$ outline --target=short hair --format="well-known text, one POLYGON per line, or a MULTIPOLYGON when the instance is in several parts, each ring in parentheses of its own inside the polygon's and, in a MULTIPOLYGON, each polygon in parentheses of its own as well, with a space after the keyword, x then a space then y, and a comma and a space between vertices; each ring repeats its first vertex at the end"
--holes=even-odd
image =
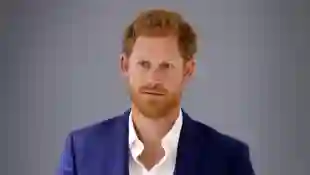
POLYGON ((124 33, 122 44, 122 51, 126 56, 130 56, 131 52, 132 52, 132 48, 136 40, 140 36, 173 36, 177 37, 179 50, 181 55, 183 59, 188 60, 192 58, 197 51, 197 37, 195 32, 190 24, 186 21, 183 18, 179 13, 162 9, 152 9, 145 11, 141 12, 137 17, 126 29, 124 33))

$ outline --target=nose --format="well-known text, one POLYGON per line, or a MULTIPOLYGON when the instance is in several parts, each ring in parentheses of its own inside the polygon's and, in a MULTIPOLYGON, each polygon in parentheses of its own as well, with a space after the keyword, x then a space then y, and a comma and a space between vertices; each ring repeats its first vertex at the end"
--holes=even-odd
POLYGON ((148 79, 150 82, 157 83, 161 83, 163 80, 164 76, 162 72, 159 67, 155 67, 155 68, 150 70, 149 72, 149 76, 148 79))

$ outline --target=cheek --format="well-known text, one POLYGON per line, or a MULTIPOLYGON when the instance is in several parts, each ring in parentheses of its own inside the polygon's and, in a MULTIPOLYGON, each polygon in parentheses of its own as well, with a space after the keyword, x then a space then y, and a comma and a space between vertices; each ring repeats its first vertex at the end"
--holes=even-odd
POLYGON ((166 85, 168 89, 170 89, 172 91, 179 91, 182 87, 183 82, 183 78, 182 74, 175 74, 173 75, 167 76, 167 78, 165 82, 166 85))
POLYGON ((165 76, 168 80, 169 81, 171 81, 175 83, 182 81, 182 80, 184 76, 183 77, 183 72, 181 70, 177 69, 176 69, 174 70, 173 70, 167 73, 165 76))
POLYGON ((144 80, 143 75, 144 74, 142 74, 137 71, 133 70, 129 75, 128 80, 129 78, 129 84, 136 89, 137 88, 138 88, 142 85, 143 85, 144 80))
POLYGON ((148 80, 150 77, 149 72, 148 72, 144 70, 139 67, 132 67, 131 71, 130 69, 130 74, 129 74, 131 81, 139 85, 142 85, 148 82, 148 80))

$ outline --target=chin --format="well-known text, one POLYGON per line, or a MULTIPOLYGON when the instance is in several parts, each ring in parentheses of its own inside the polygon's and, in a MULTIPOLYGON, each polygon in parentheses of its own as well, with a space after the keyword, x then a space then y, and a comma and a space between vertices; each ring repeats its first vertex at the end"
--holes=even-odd
POLYGON ((172 109, 173 108, 171 104, 170 104, 165 100, 155 99, 154 98, 150 99, 140 100, 139 102, 135 104, 139 111, 146 117, 156 119, 162 118, 166 116, 172 109))
POLYGON ((133 91, 131 91, 130 96, 131 100, 134 105, 145 117, 157 119, 155 118, 161 118, 165 116, 171 110, 179 105, 179 99, 177 96, 173 97, 173 96, 167 94, 163 95, 155 95, 138 93, 133 91))
POLYGON ((164 110, 161 108, 159 107, 149 106, 147 107, 143 107, 138 110, 145 116, 145 117, 153 119, 158 119, 162 118, 166 116, 165 114, 167 113, 166 110, 168 109, 164 110))

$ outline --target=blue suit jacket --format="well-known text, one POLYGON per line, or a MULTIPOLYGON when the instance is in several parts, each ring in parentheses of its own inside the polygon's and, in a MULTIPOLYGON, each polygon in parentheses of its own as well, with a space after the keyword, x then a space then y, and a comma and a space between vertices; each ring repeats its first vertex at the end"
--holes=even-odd
MULTIPOLYGON (((58 175, 129 175, 129 165, 128 130, 129 109, 122 115, 106 120, 102 122, 70 133, 66 140, 65 148, 62 154, 60 166, 58 171, 58 175)), ((177 158, 175 168, 175 175, 255 175, 249 157, 249 150, 247 145, 231 137, 224 135, 209 127, 199 122, 192 120, 187 113, 183 112, 183 125, 181 131, 177 154, 177 158)))

